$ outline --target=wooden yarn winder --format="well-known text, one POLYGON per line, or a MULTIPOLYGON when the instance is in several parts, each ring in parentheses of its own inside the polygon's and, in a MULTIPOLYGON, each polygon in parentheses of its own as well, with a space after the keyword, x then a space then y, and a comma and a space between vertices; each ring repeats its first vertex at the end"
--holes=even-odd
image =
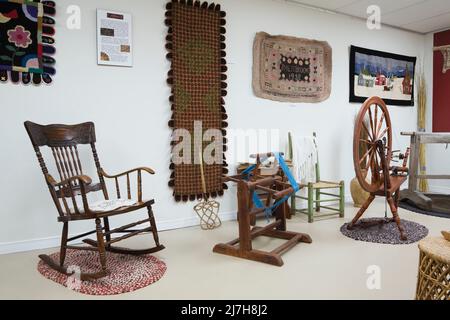
POLYGON ((400 154, 398 158, 403 160, 403 166, 399 167, 389 167, 393 157, 392 144, 392 128, 390 116, 386 105, 382 99, 378 97, 370 97, 363 105, 360 111, 355 124, 353 151, 356 176, 362 188, 371 194, 347 228, 352 229, 374 200, 376 196, 381 196, 386 198, 386 222, 389 223, 395 221, 400 232, 400 236, 403 241, 407 240, 405 232, 398 214, 398 205, 400 189, 401 185, 407 180, 408 174, 407 164, 409 155, 409 151, 404 155, 400 154), (387 204, 389 204, 393 217, 392 219, 387 219, 387 204))
POLYGON ((291 182, 287 183, 280 175, 266 176, 262 176, 258 174, 262 161, 270 157, 279 157, 281 167, 285 164, 281 154, 269 153, 251 156, 256 159, 256 165, 252 167, 254 174, 249 174, 245 172, 239 175, 223 177, 225 182, 237 182, 239 238, 224 244, 218 244, 214 247, 213 252, 218 253, 279 266, 283 266, 282 254, 301 242, 308 243, 312 243, 312 239, 309 235, 301 233, 287 231, 286 218, 286 211, 287 201, 283 201, 288 198, 296 191, 291 182), (288 240, 284 244, 269 252, 260 250, 254 249, 252 245, 252 241, 259 236, 263 236, 273 238, 288 240), (273 209, 272 213, 275 217, 276 221, 264 227, 260 227, 256 226, 256 215, 267 211, 270 206, 277 202, 280 204, 273 209), (264 207, 260 207, 256 204, 260 201, 255 198, 256 191, 261 191, 269 195, 264 207))

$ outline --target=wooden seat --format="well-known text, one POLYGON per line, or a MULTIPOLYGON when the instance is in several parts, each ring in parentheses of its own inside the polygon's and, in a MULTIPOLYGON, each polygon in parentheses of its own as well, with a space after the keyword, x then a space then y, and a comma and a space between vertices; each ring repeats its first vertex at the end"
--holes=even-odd
POLYGON ((90 122, 77 125, 41 125, 30 122, 25 122, 25 127, 31 140, 48 188, 59 215, 57 220, 64 224, 61 238, 60 259, 58 263, 46 255, 40 255, 41 259, 52 268, 67 275, 67 268, 64 264, 67 249, 97 251, 100 259, 100 271, 91 274, 81 273, 81 280, 91 280, 101 278, 108 275, 106 256, 106 251, 118 253, 139 255, 152 253, 164 249, 159 240, 158 233, 152 207, 154 200, 143 200, 142 179, 142 172, 153 176, 154 172, 151 168, 141 167, 115 175, 108 175, 101 167, 95 144, 96 140, 94 123, 90 122), (100 210, 87 200, 87 194, 101 191, 104 201, 112 201, 107 187, 106 180, 110 180, 115 186, 116 199, 127 199, 126 204, 105 210, 100 210), (155 245, 147 249, 137 250, 112 246, 118 242, 146 232, 151 232, 155 245), (111 230, 109 219, 111 217, 129 213, 146 208, 149 217, 111 230), (85 145, 90 146, 99 182, 93 182, 91 177, 85 175, 80 157, 78 147, 85 145), (94 220, 96 229, 70 238, 68 237, 69 221, 94 220), (55 163, 60 180, 59 182, 51 175, 44 159, 43 152, 44 147, 48 147, 55 163), (71 242, 83 240, 89 247, 68 245, 71 242), (135 176, 136 180, 133 184, 136 188, 135 202, 132 198, 132 180, 135 176), (121 193, 121 184, 125 181, 126 189, 121 193), (150 226, 140 229, 131 229, 146 224, 150 226), (85 238, 92 235, 96 235, 96 240, 85 238), (111 237, 115 234, 124 234, 116 238, 111 237))
MULTIPOLYGON (((340 187, 340 183, 334 183, 328 182, 320 181, 316 183, 312 183, 312 188, 315 189, 327 189, 338 188, 340 187)), ((308 185, 304 185, 305 187, 308 185)))
MULTIPOLYGON (((302 213, 308 215, 308 222, 310 223, 314 222, 315 214, 321 212, 321 208, 327 210, 327 212, 320 215, 322 217, 336 216, 337 215, 341 218, 343 218, 345 213, 345 185, 344 181, 336 182, 325 181, 321 180, 319 161, 316 162, 315 169, 315 176, 317 182, 313 183, 313 182, 306 184, 300 184, 300 190, 305 189, 307 190, 307 196, 303 196, 296 194, 291 197, 291 214, 302 213), (299 199, 307 201, 307 209, 297 209, 296 199, 299 199)), ((291 133, 289 133, 289 142, 290 158, 293 159, 294 146, 291 133)), ((316 133, 313 133, 314 140, 317 137, 316 133)), ((319 158, 317 153, 317 159, 319 158)))

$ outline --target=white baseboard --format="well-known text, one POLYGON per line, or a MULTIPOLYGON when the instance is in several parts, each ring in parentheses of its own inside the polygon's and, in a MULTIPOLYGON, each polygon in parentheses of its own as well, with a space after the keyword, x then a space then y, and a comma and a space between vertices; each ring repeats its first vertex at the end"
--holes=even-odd
MULTIPOLYGON (((38 239, 34 239, 22 241, 5 243, 0 243, 0 255, 46 249, 60 246, 61 236, 51 237, 38 239)), ((199 219, 195 216, 190 218, 173 220, 163 221, 157 223, 158 229, 160 231, 164 231, 183 228, 197 226, 199 223, 199 219)), ((219 214, 222 221, 230 221, 236 219, 236 212, 231 212, 219 214)), ((69 235, 71 237, 77 235, 69 235)))
MULTIPOLYGON (((7 254, 31 251, 34 250, 39 250, 58 247, 60 246, 60 236, 59 236, 45 238, 26 240, 22 241, 5 243, 0 243, 0 255, 7 254)), ((194 216, 189 218, 172 220, 162 221, 158 221, 158 231, 164 231, 196 226, 200 223, 197 217, 194 216)), ((231 221, 236 219, 236 212, 220 213, 220 217, 222 221, 231 221)), ((352 198, 350 195, 346 195, 346 203, 352 203, 352 198)), ((306 202, 304 203, 300 203, 299 209, 302 209, 306 208, 306 202)), ((450 193, 450 189, 446 191, 450 193)), ((70 236, 76 236, 75 234, 70 236)))

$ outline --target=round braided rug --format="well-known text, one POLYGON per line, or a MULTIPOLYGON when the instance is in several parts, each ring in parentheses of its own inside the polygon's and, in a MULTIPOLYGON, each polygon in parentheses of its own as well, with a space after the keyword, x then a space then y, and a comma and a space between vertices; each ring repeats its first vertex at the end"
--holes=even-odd
POLYGON ((402 219, 402 226, 404 227, 407 240, 403 242, 400 238, 400 234, 396 223, 392 222, 386 223, 384 218, 367 218, 359 220, 352 230, 348 230, 347 227, 348 223, 343 225, 340 230, 342 234, 352 239, 360 241, 384 244, 390 244, 394 245, 403 244, 411 244, 420 241, 428 235, 429 231, 425 226, 414 222, 402 219))
MULTIPOLYGON (((111 253, 106 252, 108 270, 111 271, 109 275, 101 279, 90 281, 82 281, 74 282, 74 276, 69 277, 52 269, 41 260, 38 265, 38 271, 46 278, 80 293, 91 295, 115 295, 134 291, 150 285, 163 277, 166 270, 166 264, 162 261, 155 257, 150 255, 136 256, 111 253)), ((68 250, 65 263, 66 266, 78 268, 84 273, 92 273, 100 270, 99 256, 97 252, 74 250, 68 250)), ((59 253, 55 253, 49 256, 55 261, 59 261, 59 253)))

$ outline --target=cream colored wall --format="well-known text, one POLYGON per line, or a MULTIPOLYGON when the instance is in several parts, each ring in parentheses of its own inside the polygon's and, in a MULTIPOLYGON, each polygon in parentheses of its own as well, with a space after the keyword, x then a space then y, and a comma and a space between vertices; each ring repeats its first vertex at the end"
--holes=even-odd
MULTIPOLYGON (((56 223, 56 214, 23 125, 25 119, 41 123, 76 123, 93 120, 97 125, 98 150, 104 167, 111 172, 118 172, 131 167, 146 165, 153 167, 158 174, 147 180, 146 191, 156 199, 155 213, 161 229, 174 228, 195 224, 197 220, 192 209, 194 203, 178 204, 173 201, 172 192, 167 185, 170 174, 168 167, 170 155, 169 142, 171 132, 167 125, 171 113, 168 98, 170 91, 165 81, 169 65, 165 58, 165 42, 166 28, 164 24, 165 0, 87 0, 79 1, 59 0, 57 22, 57 73, 53 85, 38 87, 4 84, 0 85, 1 103, 0 134, 4 142, 0 156, 0 166, 2 170, 0 223, 0 252, 19 250, 56 245, 61 226, 56 223), (102 67, 96 65, 96 7, 132 13, 134 20, 134 68, 102 67), (82 9, 82 30, 69 30, 65 27, 66 7, 77 3, 82 9)), ((376 31, 369 31, 362 20, 310 10, 282 1, 260 0, 222 0, 221 5, 227 12, 227 49, 229 68, 229 94, 226 98, 230 129, 280 129, 283 138, 290 129, 304 135, 316 131, 319 135, 322 176, 328 179, 344 179, 347 183, 353 178, 352 155, 352 139, 353 119, 360 105, 348 103, 349 46, 354 45, 413 56, 424 57, 424 36, 386 27, 376 31), (319 104, 303 104, 281 103, 256 98, 251 89, 252 67, 252 45, 254 34, 260 31, 329 41, 333 49, 333 68, 332 93, 328 100, 319 104)), ((405 148, 409 142, 398 135, 400 131, 414 130, 416 125, 416 108, 390 107, 395 131, 394 147, 405 148)), ((221 200, 222 213, 231 215, 236 209, 233 187, 221 200)), ((76 233, 86 229, 86 223, 77 223, 70 231, 76 233)), ((129 221, 127 217, 122 217, 120 222, 129 221)))

